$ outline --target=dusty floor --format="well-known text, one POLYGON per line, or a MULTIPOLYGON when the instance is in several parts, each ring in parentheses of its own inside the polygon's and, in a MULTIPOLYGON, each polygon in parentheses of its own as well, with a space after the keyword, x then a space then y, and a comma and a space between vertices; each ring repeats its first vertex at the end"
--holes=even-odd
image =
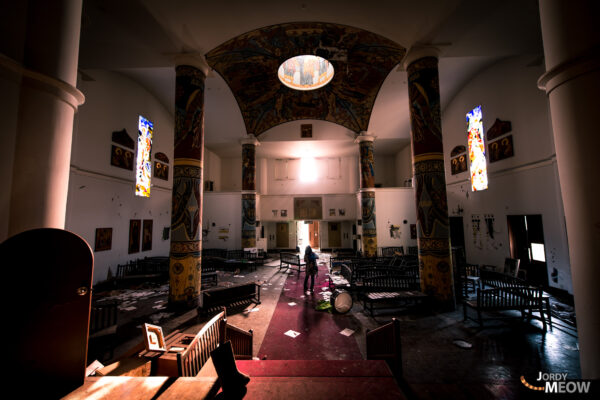
MULTIPOLYGON (((400 320, 402 329, 403 375, 410 389, 420 393, 419 398, 440 398, 439 389, 451 397, 454 390, 460 392, 457 397, 478 398, 477 390, 468 388, 483 385, 497 397, 513 398, 522 388, 521 375, 531 382, 541 372, 567 373, 569 379, 580 379, 579 354, 576 329, 569 323, 557 318, 559 312, 569 308, 561 304, 553 306, 553 327, 544 333, 539 321, 522 321, 518 318, 506 319, 485 319, 483 328, 473 321, 463 322, 462 305, 457 310, 443 314, 415 312, 410 309, 385 312, 373 318, 364 312, 361 305, 356 300, 351 310, 345 315, 356 328, 353 335, 363 357, 366 358, 365 332, 388 322, 394 317, 400 320)), ((141 340, 141 325, 145 322, 161 325, 166 334, 175 329, 193 333, 200 329, 204 321, 198 320, 195 310, 177 313, 170 312, 166 307, 168 285, 145 285, 129 290, 121 290, 103 294, 106 299, 117 299, 121 302, 117 343, 112 343, 113 355, 101 351, 90 344, 90 361, 96 358, 106 364, 116 359, 141 340)), ((255 271, 219 272, 219 287, 255 280, 261 284, 261 304, 249 306, 246 310, 228 316, 229 322, 243 329, 254 331, 253 354, 258 354, 286 279, 297 279, 300 284, 304 274, 298 277, 297 273, 279 269, 279 261, 273 261, 255 271)))

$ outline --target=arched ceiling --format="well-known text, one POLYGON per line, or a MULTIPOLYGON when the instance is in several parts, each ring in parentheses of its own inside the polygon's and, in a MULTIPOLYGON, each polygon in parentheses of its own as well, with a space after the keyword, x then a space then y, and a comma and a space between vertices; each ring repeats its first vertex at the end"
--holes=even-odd
POLYGON ((358 133, 368 129, 371 113, 378 91, 388 74, 404 57, 406 50, 394 42, 379 35, 357 28, 338 24, 315 22, 297 22, 264 27, 238 36, 224 43, 206 54, 207 63, 223 77, 231 89, 241 110, 247 132, 257 136, 273 127, 286 122, 302 119, 324 120, 336 123, 358 133), (329 84, 319 89, 307 91, 294 90, 282 84, 277 75, 278 68, 286 60, 292 57, 306 54, 318 55, 330 61, 335 68, 335 75, 329 84))
MULTIPOLYGON (((211 1, 183 0, 84 0, 79 59, 82 80, 93 80, 97 70, 111 70, 125 75, 144 87, 173 115, 175 98, 175 56, 183 53, 203 55, 228 41, 260 28, 305 21, 318 21, 355 27, 385 37, 407 49, 419 44, 433 44, 440 48, 439 72, 442 113, 447 104, 478 73, 504 57, 527 54, 536 60, 543 53, 537 0, 514 0, 492 1, 470 0, 379 0, 375 2, 360 0, 263 0, 256 2, 244 0, 211 1)), ((353 143, 355 130, 324 120, 308 119, 282 123, 261 134, 257 157, 295 157, 298 142, 323 143, 317 147, 322 155, 356 155, 358 146, 353 143), (313 123, 313 139, 300 138, 300 124, 313 123)), ((223 158, 240 157, 241 149, 239 142, 249 130, 237 99, 228 83, 216 71, 210 70, 205 83, 205 147, 223 158)), ((406 71, 396 66, 385 78, 376 95, 367 129, 377 135, 376 154, 394 155, 410 142, 410 125, 406 71)))

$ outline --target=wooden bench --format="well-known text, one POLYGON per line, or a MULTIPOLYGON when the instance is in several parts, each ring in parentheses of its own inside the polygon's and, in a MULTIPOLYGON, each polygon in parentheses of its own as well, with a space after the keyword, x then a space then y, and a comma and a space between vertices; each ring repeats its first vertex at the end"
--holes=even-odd
POLYGON ((282 252, 280 255, 280 264, 279 268, 280 270, 284 267, 288 269, 297 270, 299 275, 302 270, 302 267, 305 267, 305 263, 301 260, 298 254, 282 252))
POLYGON ((255 282, 251 282, 225 287, 218 287, 205 290, 202 291, 202 306, 197 308, 198 316, 204 316, 210 313, 217 311, 223 307, 235 309, 246 306, 253 303, 260 304, 260 286, 255 282))
POLYGON ((126 264, 117 266, 117 270, 116 277, 117 283, 121 283, 125 281, 134 280, 145 280, 164 279, 168 278, 169 272, 169 257, 145 257, 147 258, 131 261, 126 264))
POLYGON ((214 260, 210 259, 203 259, 201 267, 201 287, 210 286, 216 286, 218 283, 218 277, 214 260))
POLYGON ((542 300, 542 295, 543 291, 539 288, 519 286, 489 288, 487 289, 477 289, 477 298, 474 300, 468 300, 463 302, 464 321, 470 319, 479 322, 481 328, 483 325, 482 312, 515 310, 521 312, 521 318, 524 318, 526 311, 529 318, 538 318, 533 316, 533 312, 538 312, 545 332, 546 330, 546 322, 544 316, 544 310, 542 300), (473 308, 477 313, 477 320, 468 317, 467 308, 473 308))
MULTIPOLYGON (((526 281, 514 276, 486 269, 482 269, 479 271, 480 287, 483 288, 489 287, 494 288, 499 288, 503 289, 525 287, 531 287, 526 281)), ((552 325, 550 301, 549 302, 550 295, 542 291, 542 296, 541 300, 542 306, 542 311, 548 318, 549 325, 552 325)))
POLYGON ((417 304, 422 303, 429 297, 420 291, 420 283, 418 277, 391 273, 385 273, 387 274, 370 276, 363 279, 362 291, 361 295, 363 302, 363 308, 370 311, 371 316, 374 316, 374 305, 381 303, 393 303, 398 305, 417 304))

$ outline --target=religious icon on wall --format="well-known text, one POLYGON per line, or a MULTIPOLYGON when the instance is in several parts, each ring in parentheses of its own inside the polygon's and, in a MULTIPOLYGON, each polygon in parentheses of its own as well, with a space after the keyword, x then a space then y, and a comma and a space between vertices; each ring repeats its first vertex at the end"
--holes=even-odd
POLYGON ((141 220, 137 219, 138 220, 130 220, 129 239, 128 252, 129 254, 139 252, 140 248, 141 224, 141 220))
POLYGON ((154 166, 154 174, 155 178, 161 179, 164 180, 168 180, 168 176, 169 166, 166 164, 160 163, 162 162, 155 161, 154 166))
POLYGON ((281 210, 280 213, 281 217, 287 217, 287 210, 281 210))
POLYGON ((335 209, 329 209, 329 216, 335 216, 336 214, 335 209))
POLYGON ((302 124, 301 127, 301 138, 312 138, 312 124, 302 124))
POLYGON ((345 216, 345 209, 341 208, 343 209, 338 209, 338 212, 340 216, 345 216))
POLYGON ((512 134, 503 138, 488 144, 488 148, 490 163, 498 161, 514 156, 513 144, 512 139, 512 134))
POLYGON ((467 168, 466 155, 464 154, 457 157, 451 159, 451 171, 452 175, 467 171, 467 168))
POLYGON ((410 233, 411 239, 417 239, 417 233, 416 224, 410 224, 410 233))
POLYGON ((121 168, 129 170, 133 170, 133 156, 134 156, 133 152, 117 146, 112 145, 111 150, 111 165, 121 168))
POLYGON ((94 251, 96 252, 101 251, 110 250, 112 245, 112 228, 96 228, 95 237, 95 247, 94 251))
POLYGON ((142 251, 147 251, 152 249, 152 236, 153 220, 144 220, 143 223, 142 247, 142 251))

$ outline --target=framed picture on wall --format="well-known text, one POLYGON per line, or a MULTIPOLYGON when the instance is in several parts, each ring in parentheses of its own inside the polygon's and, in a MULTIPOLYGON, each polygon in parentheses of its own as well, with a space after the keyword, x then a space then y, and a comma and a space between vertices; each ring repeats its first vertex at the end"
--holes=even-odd
POLYGON ((112 228, 96 228, 95 237, 95 245, 94 252, 110 250, 112 246, 112 228))
POLYGON ((134 220, 130 220, 129 239, 128 250, 128 254, 140 252, 140 247, 141 225, 141 220, 138 219, 134 220))
POLYGON ((143 220, 143 224, 142 247, 142 251, 147 251, 152 249, 152 236, 153 224, 153 220, 143 220))

